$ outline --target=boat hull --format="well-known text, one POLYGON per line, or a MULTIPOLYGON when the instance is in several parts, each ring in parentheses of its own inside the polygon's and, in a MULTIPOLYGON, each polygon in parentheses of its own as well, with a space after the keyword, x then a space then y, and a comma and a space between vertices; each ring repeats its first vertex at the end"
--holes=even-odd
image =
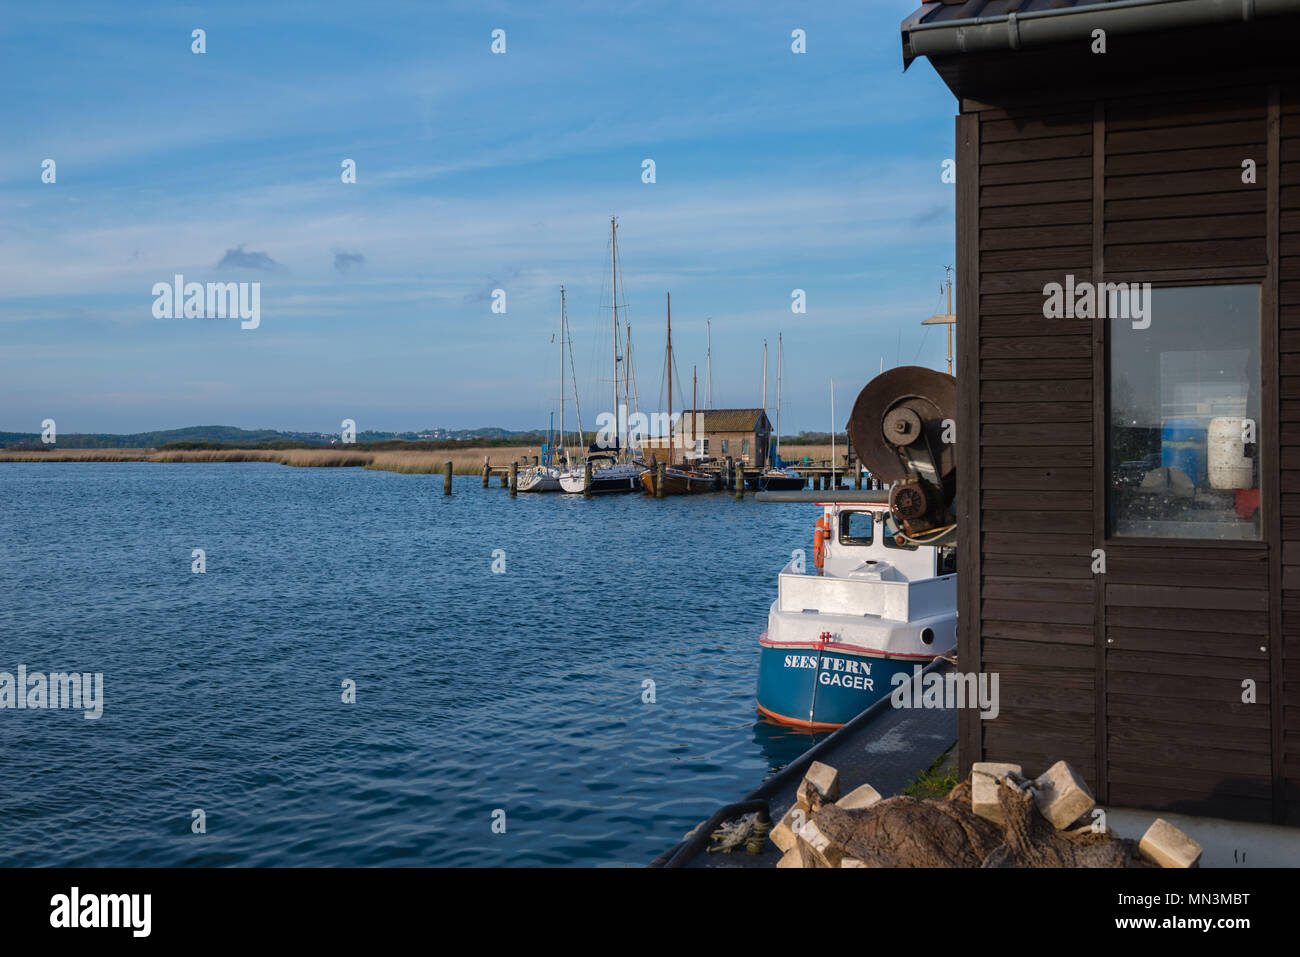
MULTIPOLYGON (((687 495, 715 491, 715 482, 712 476, 691 474, 671 471, 665 471, 663 495, 687 495)), ((658 476, 655 470, 650 470, 640 476, 646 493, 654 496, 658 483, 658 476)))
MULTIPOLYGON (((640 473, 631 469, 619 468, 598 470, 593 473, 590 491, 591 495, 629 493, 641 490, 640 473), (618 472, 613 475, 603 475, 604 472, 618 472)), ((582 472, 563 474, 559 480, 562 491, 569 494, 584 494, 584 476, 582 472)))
POLYGON ((806 479, 800 476, 780 475, 757 475, 747 477, 746 484, 751 490, 760 491, 787 491, 802 490, 807 483, 806 479))
POLYGON ((559 475, 547 474, 540 475, 534 475, 520 476, 518 484, 518 492, 557 492, 561 490, 559 475))
POLYGON ((894 690, 894 675, 903 674, 910 677, 914 666, 929 660, 929 656, 889 657, 845 646, 819 648, 814 645, 793 646, 788 643, 768 643, 765 633, 760 639, 760 662, 757 695, 758 710, 779 723, 814 730, 830 730, 843 725, 894 690))

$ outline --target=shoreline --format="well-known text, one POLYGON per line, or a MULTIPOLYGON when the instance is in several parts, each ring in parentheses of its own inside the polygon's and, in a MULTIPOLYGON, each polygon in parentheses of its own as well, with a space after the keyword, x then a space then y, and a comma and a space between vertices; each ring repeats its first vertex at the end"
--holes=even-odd
MULTIPOLYGON (((238 448, 220 449, 64 449, 52 448, 48 450, 0 449, 0 463, 97 462, 101 463, 132 462, 175 463, 264 462, 292 467, 331 467, 362 468, 408 474, 441 474, 447 461, 452 461, 454 475, 481 475, 485 457, 495 469, 518 459, 522 470, 541 450, 535 446, 471 446, 454 450, 369 450, 332 447, 281 449, 238 448)), ((788 446, 787 451, 793 460, 808 456, 817 460, 829 457, 830 446, 826 445, 788 446)))

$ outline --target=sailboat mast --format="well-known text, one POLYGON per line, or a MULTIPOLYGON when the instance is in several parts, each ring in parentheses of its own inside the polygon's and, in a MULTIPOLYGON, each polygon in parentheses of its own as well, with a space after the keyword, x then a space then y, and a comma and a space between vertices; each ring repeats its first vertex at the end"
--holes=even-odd
POLYGON ((782 375, 783 353, 782 337, 779 332, 778 339, 778 393, 777 416, 776 455, 777 464, 780 464, 781 411, 782 397, 782 375))
POLYGON ((671 294, 667 293, 667 365, 668 399, 669 445, 672 446, 672 414, 673 404, 672 381, 672 365, 671 316, 671 294))
POLYGON ((621 425, 618 421, 619 415, 619 394, 618 379, 619 359, 618 352, 619 332, 617 314, 617 260, 616 237, 616 218, 611 216, 611 288, 613 319, 613 411, 616 418, 615 439, 615 453, 619 451, 619 445, 621 425))
POLYGON ((711 377, 711 318, 706 321, 706 408, 711 409, 712 405, 711 386, 712 382, 711 377))
POLYGON ((763 351, 763 366, 762 389, 762 409, 766 410, 767 384, 767 363, 768 353, 766 340, 764 340, 763 351))
POLYGON ((688 429, 693 441, 692 448, 693 453, 698 445, 698 439, 695 432, 694 425, 695 418, 698 414, 697 397, 698 380, 697 375, 697 366, 692 365, 693 379, 692 406, 691 410, 692 416, 692 421, 688 423, 688 429))
POLYGON ((559 396, 560 402, 560 459, 567 458, 567 448, 565 436, 565 385, 564 380, 566 324, 565 289, 561 285, 561 317, 560 358, 559 396))
POLYGON ((834 406, 834 383, 833 378, 830 381, 831 417, 831 448, 832 452, 831 461, 831 478, 832 488, 838 488, 835 475, 835 467, 836 463, 835 452, 835 442, 836 432, 834 406))

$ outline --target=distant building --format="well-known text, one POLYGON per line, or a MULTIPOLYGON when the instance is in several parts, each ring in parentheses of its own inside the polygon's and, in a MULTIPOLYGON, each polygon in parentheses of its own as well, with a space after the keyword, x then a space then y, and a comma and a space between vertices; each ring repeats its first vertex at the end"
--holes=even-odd
POLYGON ((723 460, 729 457, 752 466, 762 466, 768 464, 772 425, 763 408, 719 409, 698 410, 698 420, 695 410, 684 410, 679 428, 681 436, 686 437, 693 429, 697 452, 701 457, 723 460))

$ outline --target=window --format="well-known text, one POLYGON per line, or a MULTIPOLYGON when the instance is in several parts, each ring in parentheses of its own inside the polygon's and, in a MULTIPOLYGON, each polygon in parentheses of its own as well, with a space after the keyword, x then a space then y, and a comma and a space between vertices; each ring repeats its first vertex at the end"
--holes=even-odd
POLYGON ((883 543, 887 548, 915 551, 919 546, 907 544, 896 537, 900 531, 892 514, 884 511, 882 525, 883 543))
POLYGON ((727 454, 729 451, 729 440, 724 438, 725 439, 721 439, 721 450, 723 454, 727 454))
POLYGON ((741 455, 747 455, 749 450, 749 444, 748 439, 742 439, 741 446, 741 455))
POLYGON ((871 545, 873 540, 873 517, 870 511, 845 511, 840 514, 839 543, 845 545, 871 545))
POLYGON ((943 575, 956 573, 957 569, 956 564, 956 552, 955 545, 949 544, 941 546, 937 549, 936 574, 943 575))
POLYGON ((1110 295, 1108 411, 1108 531, 1111 536, 1232 540, 1261 539, 1258 449, 1260 402, 1260 288, 1256 285, 1157 288, 1149 292, 1145 314, 1131 319, 1129 310, 1117 317, 1117 295, 1110 295))

